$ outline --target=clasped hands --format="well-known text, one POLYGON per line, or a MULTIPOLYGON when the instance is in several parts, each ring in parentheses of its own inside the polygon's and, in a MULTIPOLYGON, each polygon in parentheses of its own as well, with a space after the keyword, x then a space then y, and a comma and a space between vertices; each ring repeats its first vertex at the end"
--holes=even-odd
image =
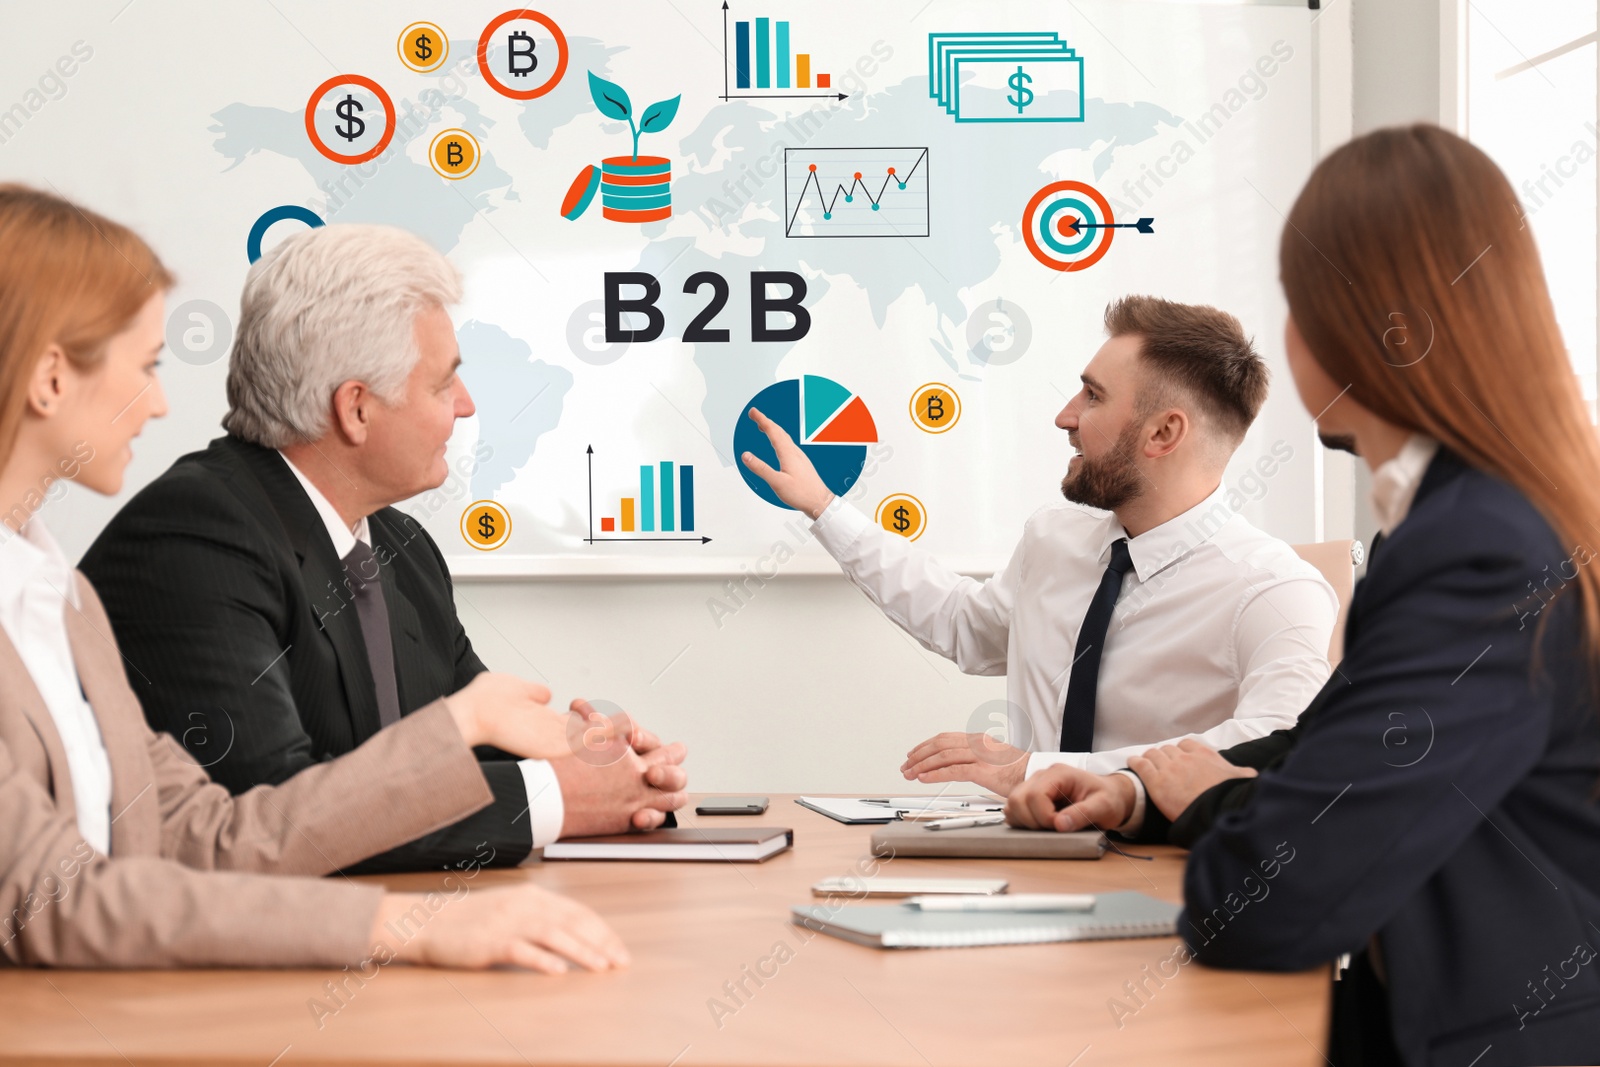
POLYGON ((687 751, 681 743, 666 745, 623 712, 607 717, 582 698, 573 701, 567 714, 547 707, 552 694, 545 686, 506 674, 485 671, 445 700, 468 746, 490 745, 522 758, 550 760, 561 790, 564 812, 561 837, 593 835, 659 827, 668 814, 687 803, 687 775, 682 765, 687 751))
MULTIPOLYGON (((1126 774, 1101 775, 1057 763, 1027 777, 1028 752, 983 733, 943 732, 912 749, 900 770, 905 778, 925 783, 970 781, 1007 798, 1006 821, 1023 828, 1071 831, 1092 828, 1109 829, 1123 825, 1132 817, 1137 789, 1126 774)), ((1177 818, 1201 793, 1227 778, 1256 776, 1254 769, 1235 766, 1202 742, 1189 738, 1176 743, 1154 747, 1128 760, 1129 768, 1143 781, 1149 801, 1171 820, 1177 818)))
MULTIPOLYGON (((1133 815, 1137 788, 1126 774, 1099 775, 1066 765, 1055 765, 1039 771, 1009 793, 1005 810, 1007 822, 1018 827, 1065 832, 1087 829, 1109 830, 1125 825, 1133 815)), ((1255 777, 1256 769, 1237 766, 1224 759, 1219 752, 1192 738, 1172 744, 1158 746, 1128 760, 1129 769, 1138 775, 1146 790, 1147 802, 1156 806, 1167 818, 1176 820, 1202 793, 1228 778, 1255 777)))
MULTIPOLYGON (((574 700, 566 714, 547 707, 552 694, 545 686, 505 674, 484 671, 445 701, 467 746, 491 745, 522 758, 548 759, 559 784, 564 813, 561 836, 582 836, 656 827, 687 799, 684 745, 666 745, 623 713, 606 717, 585 700, 574 700)), ((596 972, 627 966, 630 956, 616 932, 590 907, 530 883, 460 893, 441 910, 433 903, 439 894, 385 893, 374 915, 371 936, 379 962, 397 961, 474 969, 510 964, 545 973, 562 973, 574 965, 596 972)))

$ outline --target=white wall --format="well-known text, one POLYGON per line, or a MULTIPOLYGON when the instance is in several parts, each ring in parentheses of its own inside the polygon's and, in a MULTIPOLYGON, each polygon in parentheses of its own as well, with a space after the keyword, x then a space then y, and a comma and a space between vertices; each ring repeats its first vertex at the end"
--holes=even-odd
POLYGON ((1440 120, 1440 0, 1350 0, 1352 7, 1354 76, 1353 125, 1357 135, 1385 126, 1440 120))
POLYGON ((666 580, 533 580, 460 583, 456 594, 461 616, 481 656, 490 666, 545 680, 563 701, 577 695, 607 699, 633 712, 658 733, 689 745, 692 790, 729 792, 876 791, 908 788, 896 771, 908 747, 939 730, 964 730, 980 704, 1004 697, 1002 678, 969 678, 904 635, 843 578, 780 577, 762 587, 751 583, 747 604, 717 627, 705 603, 710 597, 725 596, 724 579, 666 580))
MULTIPOLYGON (((1353 131, 1356 136, 1387 126, 1424 122, 1444 122, 1441 95, 1441 27, 1451 24, 1450 12, 1460 0, 1353 0, 1353 131)), ((1369 545, 1377 526, 1369 505, 1370 473, 1364 464, 1355 465, 1355 537, 1369 545)))

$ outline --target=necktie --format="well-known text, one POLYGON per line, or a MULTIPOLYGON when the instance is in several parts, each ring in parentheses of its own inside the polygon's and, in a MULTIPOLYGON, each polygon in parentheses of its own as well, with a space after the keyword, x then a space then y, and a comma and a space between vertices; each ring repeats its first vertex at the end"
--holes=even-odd
POLYGON ((1112 545, 1111 558, 1085 615, 1077 640, 1063 712, 1060 752, 1091 752, 1094 733, 1096 693, 1102 651, 1114 607, 1120 594, 1124 575, 1132 567, 1127 538, 1118 538, 1112 545))
POLYGON ((353 592, 374 685, 381 727, 386 727, 398 721, 400 713, 389 619, 381 581, 379 565, 370 546, 358 540, 354 548, 342 559, 352 579, 350 583, 353 592))

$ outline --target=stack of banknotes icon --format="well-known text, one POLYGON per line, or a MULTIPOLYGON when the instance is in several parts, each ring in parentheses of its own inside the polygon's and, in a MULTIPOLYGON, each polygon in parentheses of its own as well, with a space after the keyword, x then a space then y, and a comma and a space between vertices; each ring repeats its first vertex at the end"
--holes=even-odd
POLYGON ((929 93, 959 122, 1058 122, 1083 121, 1084 61, 1054 33, 994 32, 990 33, 933 33, 929 35, 929 93))

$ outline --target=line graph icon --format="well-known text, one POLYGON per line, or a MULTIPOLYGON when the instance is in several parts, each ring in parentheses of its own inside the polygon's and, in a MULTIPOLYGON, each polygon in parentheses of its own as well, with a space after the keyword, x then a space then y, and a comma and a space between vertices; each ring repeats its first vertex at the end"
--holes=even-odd
POLYGON ((927 147, 881 147, 785 149, 785 236, 794 238, 927 237, 930 231, 929 152, 927 147))

